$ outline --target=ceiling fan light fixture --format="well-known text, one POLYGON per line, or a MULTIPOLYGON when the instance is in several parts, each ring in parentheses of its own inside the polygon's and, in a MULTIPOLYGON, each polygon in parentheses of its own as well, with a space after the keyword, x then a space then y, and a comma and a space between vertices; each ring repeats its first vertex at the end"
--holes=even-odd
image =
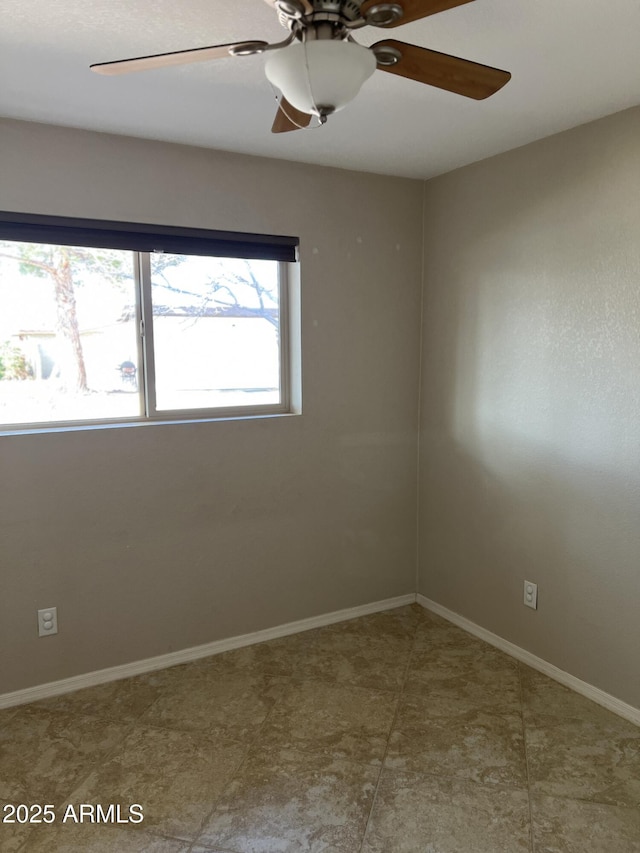
POLYGON ((265 72, 269 81, 280 90, 288 102, 302 112, 323 117, 341 109, 354 99, 364 83, 376 70, 376 58, 371 50, 352 42, 325 39, 295 43, 268 55, 265 64, 265 72))

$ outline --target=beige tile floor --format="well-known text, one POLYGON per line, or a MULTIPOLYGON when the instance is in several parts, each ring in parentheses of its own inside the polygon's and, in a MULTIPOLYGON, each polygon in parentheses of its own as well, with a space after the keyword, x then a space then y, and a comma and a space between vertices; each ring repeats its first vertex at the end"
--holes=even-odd
POLYGON ((9 803, 53 804, 57 818, 53 825, 0 824, 1 853, 389 853, 640 853, 640 730, 415 605, 238 650, 193 663, 0 712, 0 808, 9 803), (121 804, 123 820, 131 803, 143 805, 145 818, 141 825, 61 823, 67 804, 121 804))

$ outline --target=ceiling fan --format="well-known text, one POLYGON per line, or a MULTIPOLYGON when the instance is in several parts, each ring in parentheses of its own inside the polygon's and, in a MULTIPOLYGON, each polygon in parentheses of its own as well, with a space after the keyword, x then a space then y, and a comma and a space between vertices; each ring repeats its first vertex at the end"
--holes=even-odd
POLYGON ((353 37, 353 32, 365 26, 392 28, 474 1, 470 0, 398 0, 394 3, 370 0, 264 0, 278 12, 280 23, 290 31, 288 37, 281 42, 270 44, 264 41, 248 41, 216 45, 94 64, 89 67, 94 71, 108 76, 234 56, 243 56, 266 53, 265 73, 270 82, 282 92, 272 132, 281 133, 308 127, 315 115, 323 125, 329 116, 351 101, 376 68, 454 93, 479 100, 494 94, 508 82, 511 76, 509 72, 392 39, 384 39, 368 47, 358 44, 353 37))

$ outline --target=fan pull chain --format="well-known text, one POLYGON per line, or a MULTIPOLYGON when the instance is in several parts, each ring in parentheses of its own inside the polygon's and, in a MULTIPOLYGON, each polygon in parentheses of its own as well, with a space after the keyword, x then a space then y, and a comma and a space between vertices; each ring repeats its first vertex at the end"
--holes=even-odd
POLYGON ((326 116, 323 122, 319 116, 313 115, 313 117, 318 119, 318 123, 314 125, 302 125, 297 122, 293 118, 282 105, 280 98, 281 97, 274 85, 269 83, 273 93, 274 98, 278 104, 278 106, 285 116, 297 129, 308 130, 313 130, 320 129, 326 121, 326 116))

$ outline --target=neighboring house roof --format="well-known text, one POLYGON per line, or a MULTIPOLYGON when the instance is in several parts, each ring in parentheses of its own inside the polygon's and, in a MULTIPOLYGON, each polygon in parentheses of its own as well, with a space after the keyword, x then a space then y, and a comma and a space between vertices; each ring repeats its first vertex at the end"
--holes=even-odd
MULTIPOLYGON (((272 321, 278 320, 278 308, 253 308, 233 305, 227 306, 206 306, 202 307, 190 306, 176 306, 154 305, 154 316, 171 317, 214 318, 262 318, 272 321)), ((119 318, 118 322, 128 322, 136 317, 135 306, 127 306, 119 318)))

